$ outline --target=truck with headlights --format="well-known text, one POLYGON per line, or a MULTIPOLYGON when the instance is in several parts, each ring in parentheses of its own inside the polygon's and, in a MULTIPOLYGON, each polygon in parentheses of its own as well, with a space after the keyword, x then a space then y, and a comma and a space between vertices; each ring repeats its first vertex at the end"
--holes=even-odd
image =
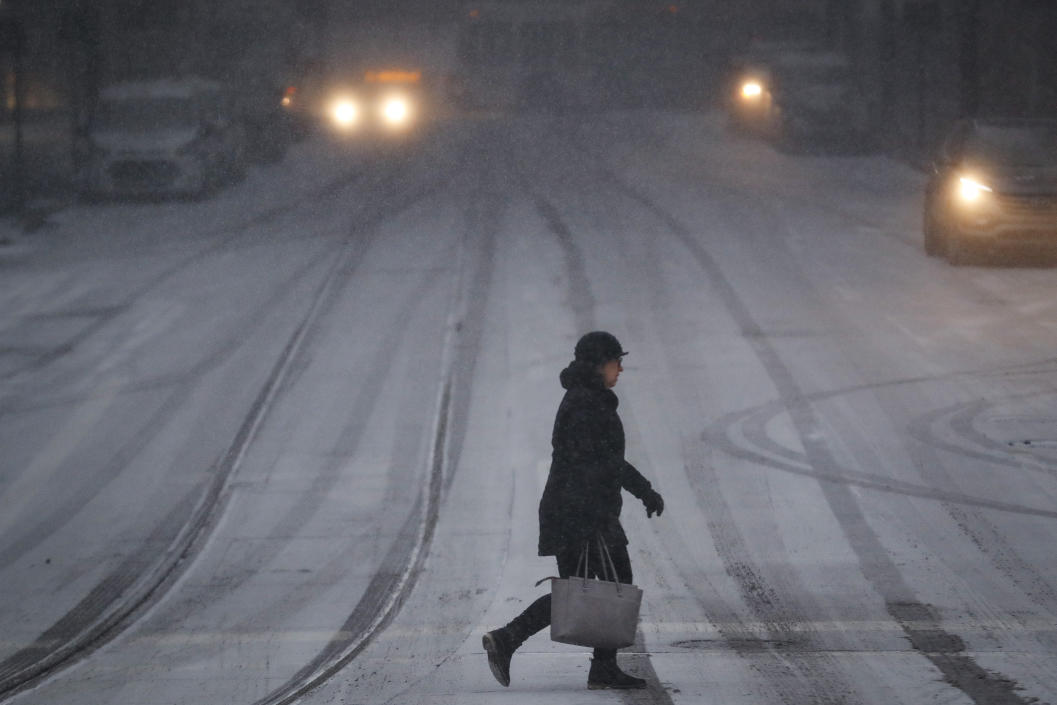
POLYGON ((422 86, 422 73, 417 70, 395 69, 372 69, 364 72, 353 81, 333 80, 317 95, 319 118, 330 132, 346 136, 406 136, 422 126, 427 113, 422 86))
POLYGON ((872 123, 868 98, 847 57, 838 52, 808 43, 759 43, 733 63, 729 76, 726 101, 730 124, 736 128, 768 138, 785 147, 842 145, 859 148, 870 142, 872 123))

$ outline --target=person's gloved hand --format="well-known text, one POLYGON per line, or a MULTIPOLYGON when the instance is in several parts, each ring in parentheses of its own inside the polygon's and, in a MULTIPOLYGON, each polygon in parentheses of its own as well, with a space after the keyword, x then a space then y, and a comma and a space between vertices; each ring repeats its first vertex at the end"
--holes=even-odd
POLYGON ((664 502, 662 496, 657 492, 651 489, 641 500, 645 506, 648 517, 652 517, 654 512, 659 516, 663 513, 664 507, 664 502))

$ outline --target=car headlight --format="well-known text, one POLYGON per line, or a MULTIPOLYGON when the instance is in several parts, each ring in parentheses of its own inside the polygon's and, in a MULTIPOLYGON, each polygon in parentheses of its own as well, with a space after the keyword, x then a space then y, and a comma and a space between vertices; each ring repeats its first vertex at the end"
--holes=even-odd
POLYGON ((407 123, 410 118, 411 110, 411 106, 406 98, 399 96, 394 96, 384 99, 380 107, 381 116, 386 123, 392 126, 401 126, 407 123))
POLYGON ((958 179, 957 191, 961 201, 970 203, 978 201, 985 193, 991 193, 993 189, 975 178, 966 176, 963 176, 958 179))
POLYGON ((332 103, 331 110, 331 117, 336 125, 342 128, 350 128, 355 126, 360 121, 360 109, 358 104, 352 98, 339 98, 332 103))
POLYGON ((741 95, 744 99, 751 100, 757 99, 762 95, 763 89, 761 83, 754 81, 747 81, 742 84, 741 91, 741 95))

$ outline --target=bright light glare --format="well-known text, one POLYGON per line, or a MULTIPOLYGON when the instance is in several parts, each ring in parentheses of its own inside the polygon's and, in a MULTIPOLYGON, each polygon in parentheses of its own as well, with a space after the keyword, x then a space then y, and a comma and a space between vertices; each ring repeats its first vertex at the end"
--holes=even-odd
POLYGON ((743 84, 741 91, 743 98, 754 98, 759 97, 762 93, 762 86, 757 82, 750 81, 743 84))
POLYGON ((332 117, 337 124, 342 127, 349 127, 355 125, 359 119, 359 108, 352 100, 346 99, 340 99, 333 104, 332 111, 332 117))
POLYGON ((385 120, 390 124, 395 126, 404 124, 409 119, 410 109, 408 103, 404 98, 398 97, 392 97, 384 101, 382 108, 382 114, 385 120))
POLYGON ((992 192, 991 188, 969 177, 960 177, 959 180, 958 192, 962 199, 966 201, 975 201, 985 192, 992 192))

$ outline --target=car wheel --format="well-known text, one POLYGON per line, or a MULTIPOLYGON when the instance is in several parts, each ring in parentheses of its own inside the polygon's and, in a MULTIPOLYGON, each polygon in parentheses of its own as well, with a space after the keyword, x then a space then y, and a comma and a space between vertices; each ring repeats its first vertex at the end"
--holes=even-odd
POLYGON ((927 255, 936 257, 945 255, 945 240, 940 226, 935 217, 931 212, 931 209, 927 209, 924 219, 924 250, 927 255))
POLYGON ((944 237, 945 243, 945 255, 948 262, 953 265, 960 266, 971 264, 973 259, 970 245, 960 236, 955 233, 947 232, 944 237))

